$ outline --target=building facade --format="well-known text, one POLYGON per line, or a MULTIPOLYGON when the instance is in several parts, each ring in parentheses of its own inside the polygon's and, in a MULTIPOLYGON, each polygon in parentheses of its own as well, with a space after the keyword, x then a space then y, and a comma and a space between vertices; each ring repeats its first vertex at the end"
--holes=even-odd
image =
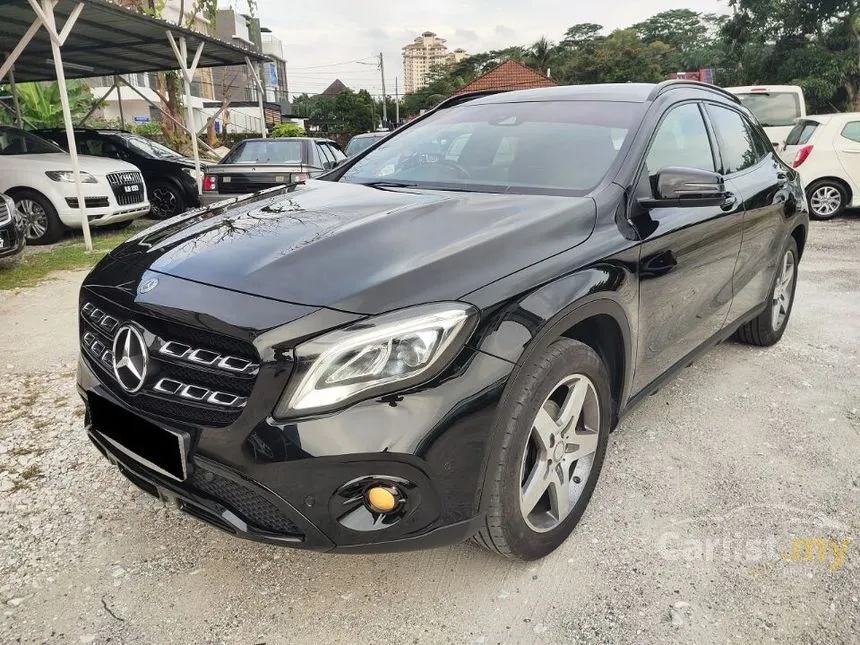
POLYGON ((450 53, 446 45, 446 40, 437 36, 434 32, 425 31, 411 43, 403 47, 404 92, 409 93, 417 91, 429 84, 429 75, 435 66, 451 64, 464 59, 468 55, 466 51, 459 48, 450 53))

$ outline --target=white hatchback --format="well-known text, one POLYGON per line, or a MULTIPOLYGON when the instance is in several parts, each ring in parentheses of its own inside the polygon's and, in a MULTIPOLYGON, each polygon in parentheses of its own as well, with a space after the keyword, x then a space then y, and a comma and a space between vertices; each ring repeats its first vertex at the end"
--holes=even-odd
POLYGON ((841 214, 846 207, 860 207, 860 112, 822 115, 810 115, 798 120, 780 150, 781 157, 800 172, 809 203, 811 216, 816 219, 831 219, 841 214))
MULTIPOLYGON (((26 236, 29 244, 44 244, 56 242, 67 228, 82 228, 81 213, 69 154, 54 144, 31 133, 8 126, 0 126, 0 192, 6 192, 14 201, 18 211, 26 221, 26 236)), ((91 227, 122 228, 136 218, 148 214, 150 207, 142 174, 136 166, 119 160, 79 155, 84 203, 84 211, 91 227)))

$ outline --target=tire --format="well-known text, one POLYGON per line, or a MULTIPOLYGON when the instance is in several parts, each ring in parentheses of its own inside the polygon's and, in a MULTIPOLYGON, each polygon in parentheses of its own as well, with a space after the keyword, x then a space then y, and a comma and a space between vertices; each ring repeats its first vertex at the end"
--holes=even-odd
POLYGON ((529 560, 541 558, 555 550, 570 534, 579 521, 593 493, 605 456, 610 427, 611 407, 610 379, 605 366, 594 350, 580 342, 563 338, 556 341, 516 376, 508 401, 500 411, 503 427, 502 444, 497 463, 489 465, 485 490, 490 497, 485 524, 473 538, 474 543, 503 556, 529 560), (557 501, 563 489, 570 493, 567 515, 558 512, 564 505, 557 501), (565 431, 565 410, 573 410, 576 421, 565 431), (555 442, 545 440, 548 433, 539 431, 539 427, 552 429, 558 438, 555 442), (575 415, 577 392, 584 401, 579 414, 575 415), (556 481, 544 490, 541 497, 537 497, 546 481, 556 481), (562 486, 561 472, 567 472, 567 486, 562 486))
POLYGON ((784 249, 778 266, 773 285, 769 293, 766 308, 758 317, 743 325, 735 332, 734 339, 742 343, 757 346, 771 346, 778 342, 783 335, 788 324, 794 301, 797 281, 798 251, 796 241, 791 236, 784 249))
POLYGON ((65 228, 60 220, 52 203, 40 193, 32 190, 24 189, 15 191, 11 195, 21 216, 27 221, 25 232, 27 244, 34 245, 43 245, 55 243, 60 240, 65 232, 65 228))
POLYGON ((810 210, 810 217, 817 220, 829 220, 840 216, 844 211, 848 203, 848 194, 844 185, 837 181, 829 180, 819 180, 811 184, 806 191, 810 210))
POLYGON ((185 199, 181 190, 173 184, 168 182, 154 182, 149 190, 149 199, 152 206, 149 216, 150 218, 160 220, 169 218, 182 213, 186 210, 186 206, 185 199))

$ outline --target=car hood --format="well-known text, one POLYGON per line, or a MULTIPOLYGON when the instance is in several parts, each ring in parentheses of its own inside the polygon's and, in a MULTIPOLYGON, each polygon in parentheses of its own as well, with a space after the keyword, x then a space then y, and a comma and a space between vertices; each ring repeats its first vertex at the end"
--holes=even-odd
POLYGON ((292 303, 364 314, 373 314, 415 304, 456 298, 583 242, 593 230, 596 210, 591 198, 369 188, 359 185, 312 180, 296 189, 191 214, 168 221, 143 232, 111 253, 114 260, 136 264, 141 275, 147 269, 200 283, 292 303))
MULTIPOLYGON (((13 163, 17 166, 23 165, 30 166, 43 170, 72 170, 70 155, 65 153, 49 153, 47 154, 33 154, 13 155, 6 157, 7 163, 13 163)), ((78 156, 81 171, 104 177, 107 173, 137 171, 138 167, 126 162, 108 158, 83 155, 78 156)))

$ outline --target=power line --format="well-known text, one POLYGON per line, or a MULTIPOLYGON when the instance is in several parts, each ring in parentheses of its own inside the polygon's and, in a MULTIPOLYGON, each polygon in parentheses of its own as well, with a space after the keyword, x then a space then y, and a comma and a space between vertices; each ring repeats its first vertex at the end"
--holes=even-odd
POLYGON ((376 59, 376 56, 370 56, 363 59, 357 59, 343 62, 321 65, 302 67, 292 67, 289 69, 295 70, 312 69, 316 69, 346 65, 351 64, 366 64, 362 62, 372 59, 376 59))

